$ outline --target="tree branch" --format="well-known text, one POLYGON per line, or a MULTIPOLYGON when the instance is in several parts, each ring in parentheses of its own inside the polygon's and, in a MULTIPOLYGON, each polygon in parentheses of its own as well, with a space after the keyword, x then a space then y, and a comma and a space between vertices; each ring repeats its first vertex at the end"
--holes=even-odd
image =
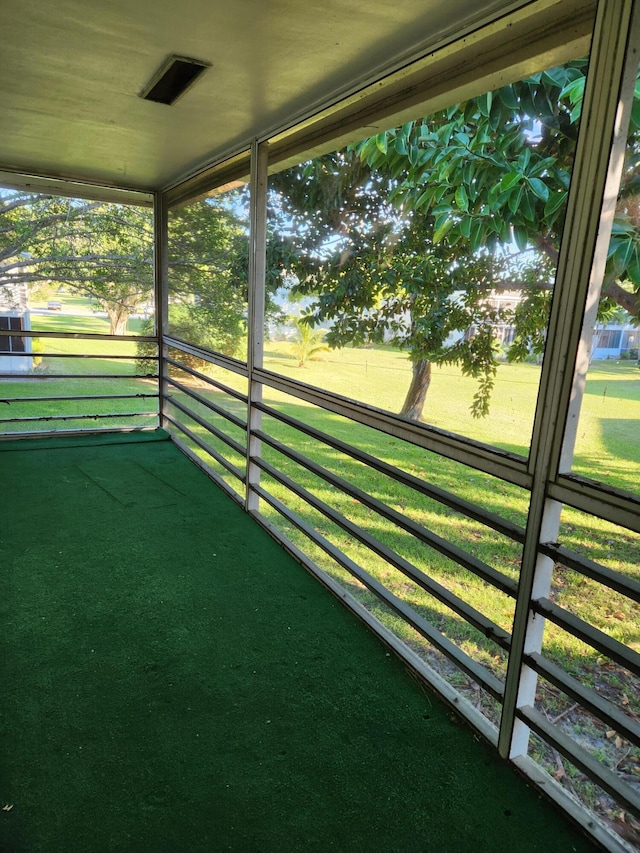
POLYGON ((608 275, 603 283, 601 294, 613 300, 635 318, 640 318, 640 294, 627 291, 618 283, 613 275, 608 275))

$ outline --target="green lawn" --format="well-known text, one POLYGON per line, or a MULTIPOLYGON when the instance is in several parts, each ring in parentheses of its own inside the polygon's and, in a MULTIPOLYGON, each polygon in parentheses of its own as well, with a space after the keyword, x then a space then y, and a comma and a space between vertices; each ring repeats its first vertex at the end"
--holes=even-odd
POLYGON ((29 307, 33 310, 38 310, 47 309, 48 301, 59 301, 62 305, 62 311, 81 311, 89 313, 97 312, 100 308, 89 297, 65 292, 57 292, 53 289, 46 296, 43 294, 39 297, 29 297, 29 307))
MULTIPOLYGON (((157 394, 157 381, 140 378, 143 371, 136 363, 137 346, 134 342, 111 340, 57 339, 35 338, 33 343, 34 355, 39 359, 38 352, 59 353, 62 357, 46 357, 37 366, 34 372, 47 378, 38 381, 14 379, 0 383, 0 397, 5 398, 21 398, 131 394, 157 394), (64 354, 86 354, 97 358, 67 358, 64 354), (77 375, 77 379, 56 379, 60 374, 77 375), (106 374, 127 377, 122 379, 105 378, 106 374), (132 356, 129 360, 110 356, 132 356), (82 378, 89 373, 96 378, 82 378)), ((2 418, 38 416, 51 417, 56 415, 123 414, 157 411, 157 400, 140 398, 85 401, 56 401, 15 403, 2 408, 2 418)), ((104 334, 110 332, 107 318, 94 316, 87 311, 83 316, 53 313, 45 315, 32 315, 32 328, 39 331, 71 332, 93 334, 104 334)), ((39 423, 0 424, 0 431, 5 432, 87 428, 98 426, 116 427, 137 426, 154 426, 157 422, 157 416, 147 417, 119 417, 100 420, 84 419, 39 423)), ((80 309, 87 299, 64 296, 64 308, 80 309)), ((132 333, 140 332, 141 320, 133 319, 128 322, 132 333)), ((148 373, 155 373, 154 362, 149 362, 148 373)))
MULTIPOLYGON (((503 364, 500 368, 492 400, 490 415, 483 419, 472 419, 469 412, 477 384, 472 378, 462 376, 460 370, 452 366, 434 367, 432 381, 424 411, 424 420, 436 427, 469 436, 479 441, 492 444, 517 453, 526 454, 533 423, 539 374, 538 366, 503 364)), ((393 412, 400 411, 411 377, 411 364, 405 353, 389 348, 372 348, 332 350, 299 368, 292 352, 294 344, 280 343, 266 345, 265 367, 291 377, 393 412)))
MULTIPOLYGON (((640 466, 640 445, 636 436, 637 425, 640 420, 640 370, 630 361, 592 362, 588 375, 578 432, 574 472, 625 489, 636 491, 640 466)), ((503 364, 499 366, 488 417, 476 420, 470 416, 470 406, 478 383, 453 366, 435 366, 422 419, 429 424, 524 456, 528 454, 540 376, 540 367, 532 364, 503 364)), ((293 344, 279 342, 266 345, 265 367, 289 377, 395 412, 400 411, 411 377, 411 366, 406 354, 388 348, 332 350, 299 368, 293 354, 293 344)))

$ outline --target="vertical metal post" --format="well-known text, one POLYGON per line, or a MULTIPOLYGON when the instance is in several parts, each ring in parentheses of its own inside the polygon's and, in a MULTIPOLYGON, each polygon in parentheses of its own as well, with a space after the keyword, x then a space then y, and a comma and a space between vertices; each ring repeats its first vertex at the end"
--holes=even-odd
POLYGON ((250 224, 249 294, 248 299, 248 388, 246 486, 245 509, 250 512, 259 510, 259 498, 253 487, 260 482, 260 468, 252 461, 261 455, 261 443, 254 433, 261 427, 262 414, 254 405, 262 400, 262 384, 255 379, 253 370, 263 366, 265 311, 266 234, 267 162, 267 146, 254 140, 251 151, 250 224))
POLYGON ((161 427, 167 426, 164 419, 165 385, 164 378, 165 374, 167 349, 164 343, 164 337, 167 331, 168 301, 168 233, 166 201, 162 193, 154 193, 154 277, 155 333, 158 344, 158 377, 159 423, 161 427))
POLYGON ((554 474, 570 472, 572 467, 581 405, 589 366, 593 336, 596 324, 612 229, 626 154, 628 132, 640 59, 640 3, 633 0, 633 7, 614 132, 601 212, 600 223, 587 295, 581 335, 579 340, 565 432, 563 436, 557 435, 554 456, 557 467, 554 474))
MULTIPOLYGON (((613 206, 605 217, 603 203, 613 185, 617 194, 621 166, 617 152, 620 144, 624 145, 632 98, 628 90, 631 61, 634 79, 638 62, 637 50, 629 47, 634 0, 600 0, 597 11, 574 170, 569 197, 535 420, 529 465, 533 482, 515 613, 498 747, 502 755, 512 757, 527 754, 529 730, 515 715, 517 707, 534 703, 537 677, 522 662, 523 653, 541 650, 545 620, 531 611, 531 599, 549 593, 553 566, 552 561, 539 555, 539 543, 556 541, 559 530, 561 505, 547 498, 547 485, 557 477, 563 445, 572 451, 581 395, 571 401, 576 392, 576 372, 581 346, 585 308, 599 290, 610 236, 613 206)), ((569 457, 564 453, 563 465, 569 457)))

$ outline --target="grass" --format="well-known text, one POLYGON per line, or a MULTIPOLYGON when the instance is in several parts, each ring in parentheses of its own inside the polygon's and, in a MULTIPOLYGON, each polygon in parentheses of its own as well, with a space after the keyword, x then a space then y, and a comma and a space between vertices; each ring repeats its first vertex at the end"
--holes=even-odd
MULTIPOLYGON (((33 331, 58 332, 68 332, 88 334, 109 334, 110 328, 108 320, 102 316, 95 316, 88 313, 84 315, 70 315, 54 313, 31 316, 31 326, 33 331)), ((130 318, 128 322, 127 333, 131 335, 141 334, 143 321, 137 318, 130 318)), ((114 345, 119 343, 127 345, 127 342, 113 341, 114 345)), ((92 346, 98 346, 101 342, 92 342, 92 346)), ((136 346, 129 343, 129 347, 136 346)))
MULTIPOLYGON (((526 453, 533 422, 540 369, 534 365, 504 364, 500 366, 489 418, 473 421, 469 410, 478 383, 468 377, 463 377, 455 366, 435 366, 424 412, 424 420, 436 427, 470 436, 479 441, 495 445, 503 449, 522 454, 526 453)), ((389 347, 333 350, 316 361, 307 363, 304 369, 297 369, 295 359, 288 353, 293 344, 279 343, 268 346, 265 358, 265 367, 291 377, 393 412, 399 412, 410 382, 411 364, 406 354, 389 347)))
MULTIPOLYGON (((640 447, 635 437, 635 427, 640 417, 640 371, 632 361, 592 362, 588 375, 577 438, 574 472, 632 491, 636 491, 640 467, 640 447)), ((488 417, 474 420, 470 415, 470 406, 478 383, 453 366, 435 366, 424 412, 424 420, 431 425, 524 456, 528 455, 540 376, 540 367, 534 364, 503 364, 499 366, 488 417)), ((290 342, 267 343, 264 367, 293 378, 393 412, 399 412, 409 385, 411 366, 406 354, 389 348, 333 350, 299 369, 290 342)))
MULTIPOLYGON (((88 341, 83 339, 67 338, 56 339, 34 338, 34 350, 59 354, 63 357, 47 357, 37 367, 34 372, 47 378, 43 380, 11 380, 0 383, 0 394, 4 397, 19 398, 130 394, 157 394, 157 383, 153 380, 138 378, 140 371, 135 360, 137 350, 135 342, 104 339, 88 341), (96 355, 96 358, 67 358, 65 354, 85 354, 96 355), (78 379, 56 379, 60 374, 78 375, 78 379), (115 379, 104 378, 105 374, 132 378, 115 379), (132 356, 130 360, 109 356, 132 356), (88 374, 93 374, 97 378, 83 378, 88 374)), ((2 417, 65 416, 73 414, 83 415, 126 414, 157 411, 157 401, 152 399, 113 399, 90 401, 60 401, 13 403, 1 412, 2 417)), ((85 310, 84 316, 53 313, 45 315, 32 315, 33 330, 95 334, 109 333, 109 323, 104 317, 92 316, 85 305, 89 302, 86 298, 63 296, 64 309, 85 310)), ((78 419, 63 421, 49 421, 45 428, 72 429, 100 426, 119 427, 157 425, 157 415, 149 417, 119 417, 106 420, 78 419)), ((23 422, 19 424, 0 424, 0 432, 41 431, 42 424, 23 422)), ((134 334, 140 331, 142 321, 132 318, 129 322, 129 331, 134 334)), ((150 361, 149 372, 155 372, 155 366, 150 361)))
POLYGON ((88 297, 62 291, 60 292, 50 292, 47 296, 36 297, 30 296, 29 301, 29 308, 39 310, 46 310, 49 300, 59 301, 63 307, 63 311, 95 313, 100 310, 96 303, 88 297))

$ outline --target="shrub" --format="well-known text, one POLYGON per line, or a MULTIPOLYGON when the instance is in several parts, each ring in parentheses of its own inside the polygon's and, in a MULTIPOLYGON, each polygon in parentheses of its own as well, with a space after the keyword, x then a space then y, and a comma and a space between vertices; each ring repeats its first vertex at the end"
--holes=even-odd
POLYGON ((43 360, 41 356, 36 355, 36 353, 41 353, 45 351, 45 347, 44 343, 41 339, 37 338, 32 338, 32 352, 33 356, 32 361, 32 367, 35 369, 41 364, 43 360))
MULTIPOLYGON (((202 306, 171 304, 169 311, 170 320, 169 331, 172 336, 197 346, 229 356, 236 356, 245 331, 244 317, 230 312, 223 316, 221 321, 217 320, 211 312, 202 306)), ((154 344, 142 341, 137 343, 137 357, 153 355, 157 352, 154 344)), ((187 353, 182 353, 180 360, 190 368, 202 370, 202 360, 187 353)), ((143 322, 141 329, 142 335, 152 335, 155 321, 151 318, 143 322)), ((139 359, 136 363, 137 372, 144 374, 148 372, 148 363, 139 359)))

